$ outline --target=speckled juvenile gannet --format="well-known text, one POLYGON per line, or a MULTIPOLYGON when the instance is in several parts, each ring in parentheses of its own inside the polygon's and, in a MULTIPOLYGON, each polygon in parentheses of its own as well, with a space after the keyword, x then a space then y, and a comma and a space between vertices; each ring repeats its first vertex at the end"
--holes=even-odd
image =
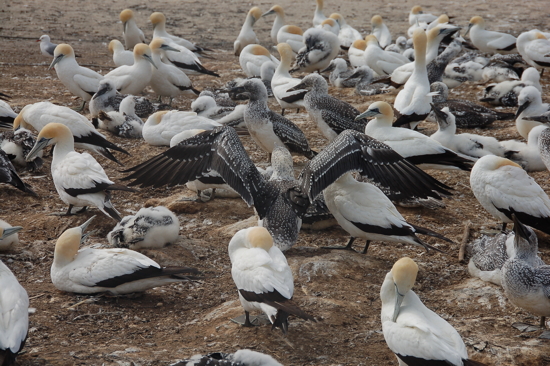
POLYGON ((78 249, 81 243, 87 236, 84 232, 95 216, 80 226, 68 229, 58 238, 55 246, 54 257, 50 273, 52 282, 56 288, 62 291, 86 294, 109 292, 116 295, 145 291, 151 288, 182 281, 188 280, 187 274, 197 274, 198 272, 195 268, 185 267, 162 267, 157 263, 144 255, 129 249, 114 248, 110 249, 95 249, 89 248, 78 249))
POLYGON ((153 26, 153 38, 168 38, 175 43, 181 46, 186 48, 192 52, 197 54, 201 54, 205 51, 212 51, 206 47, 202 47, 192 42, 180 37, 172 35, 166 32, 165 25, 166 27, 166 18, 163 13, 155 12, 150 15, 150 21, 153 26))
POLYGON ((189 359, 181 360, 170 365, 171 366, 192 366, 209 365, 216 366, 214 365, 233 366, 284 366, 268 355, 246 349, 236 351, 235 353, 230 353, 216 352, 205 355, 194 355, 189 359))
POLYGON ((338 55, 340 48, 340 42, 335 34, 322 29, 310 28, 304 34, 304 42, 306 46, 297 54, 295 64, 292 71, 313 72, 323 70, 329 65, 330 61, 338 55))
POLYGON ((418 272, 418 266, 411 258, 405 257, 397 261, 386 275, 380 290, 380 296, 382 303, 381 318, 384 337, 389 348, 396 356, 400 365, 445 365, 484 366, 484 364, 469 359, 466 347, 457 330, 441 317, 426 307, 412 289, 415 283, 418 272))
POLYGON ((363 65, 355 69, 353 74, 348 78, 357 80, 355 87, 355 93, 359 95, 363 95, 367 96, 387 93, 391 91, 391 88, 386 85, 387 84, 377 82, 381 77, 375 79, 373 70, 367 66, 363 65))
POLYGON ((510 34, 485 30, 485 22, 483 18, 479 16, 475 16, 471 18, 466 35, 470 34, 470 38, 474 46, 482 52, 493 54, 494 53, 512 53, 516 52, 516 38, 510 34))
POLYGON ((517 164, 510 160, 492 155, 488 155, 479 159, 473 167, 470 177, 471 189, 481 205, 492 215, 503 222, 503 231, 507 223, 512 223, 512 214, 516 215, 523 223, 546 233, 550 233, 550 200, 542 188, 517 164))
POLYGON ((418 22, 419 23, 423 23, 421 22, 428 23, 428 24, 436 20, 438 17, 432 14, 428 13, 424 13, 422 7, 420 6, 413 6, 409 14, 409 25, 413 25, 418 22))
POLYGON ((533 86, 527 86, 521 90, 518 99, 518 109, 516 113, 516 127, 520 135, 526 140, 531 129, 541 124, 541 123, 530 117, 538 117, 550 113, 550 105, 547 103, 542 103, 542 99, 541 92, 533 86))
POLYGON ((13 226, 5 221, 0 219, 0 251, 10 250, 15 245, 19 244, 19 238, 17 233, 24 228, 20 226, 13 226))
POLYGON ((108 141, 103 135, 98 132, 90 121, 85 117, 69 108, 52 104, 48 102, 38 102, 40 103, 31 104, 24 107, 14 121, 14 130, 33 127, 38 132, 49 123, 61 123, 67 126, 73 134, 75 146, 81 148, 96 152, 113 161, 119 163, 109 149, 114 150, 128 154, 127 151, 108 141))
POLYGON ((348 51, 348 57, 351 66, 355 68, 366 65, 364 57, 364 53, 366 48, 366 42, 363 40, 357 40, 353 42, 348 51))
POLYGON ((290 72, 289 73, 293 57, 291 46, 285 43, 277 44, 277 49, 280 55, 281 59, 280 63, 277 67, 271 81, 271 86, 274 96, 282 108, 282 115, 284 115, 284 110, 294 108, 298 109, 304 106, 303 103, 303 99, 307 91, 305 90, 297 90, 291 92, 288 90, 301 83, 300 79, 291 77, 290 72))
POLYGON ((135 138, 137 139, 142 138, 142 132, 143 122, 135 113, 135 101, 134 97, 130 95, 123 100, 120 105, 119 111, 104 112, 100 111, 98 118, 98 128, 109 131, 121 137, 128 138, 135 138))
MULTIPOLYGON (((113 83, 107 79, 103 79, 99 84, 99 89, 97 93, 93 95, 89 105, 90 113, 92 117, 92 120, 97 117, 100 111, 109 112, 119 110, 120 104, 127 95, 118 93, 113 83)), ((158 109, 167 106, 165 105, 155 105, 148 100, 147 98, 134 96, 135 102, 135 109, 136 115, 142 118, 147 117, 158 109)))
POLYGON ((267 62, 273 62, 276 66, 280 63, 274 56, 270 54, 268 50, 262 46, 257 44, 250 44, 243 48, 239 57, 239 62, 244 73, 249 77, 256 77, 261 75, 261 69, 263 64, 267 62))
POLYGON ((396 53, 403 54, 408 48, 407 38, 403 36, 399 36, 396 40, 395 43, 391 44, 384 49, 387 51, 394 52, 396 53))
POLYGON ((133 11, 130 9, 125 9, 120 12, 119 18, 123 25, 123 38, 125 43, 126 49, 131 50, 133 49, 135 45, 146 42, 144 34, 139 28, 136 24, 133 11))
POLYGON ((538 249, 538 240, 534 231, 522 224, 516 215, 513 215, 515 237, 514 244, 516 252, 515 256, 508 259, 502 268, 502 285, 505 293, 509 300, 515 305, 529 312, 541 317, 540 327, 546 328, 546 317, 550 317, 550 298, 548 294, 550 291, 550 265, 541 264, 537 255, 538 249))
POLYGON ((234 52, 235 56, 239 56, 244 47, 250 44, 258 44, 260 43, 253 29, 255 22, 261 18, 262 14, 261 10, 257 7, 252 7, 249 11, 239 34, 234 44, 234 52))
POLYGON ((40 48, 41 52, 44 56, 53 57, 54 55, 55 48, 57 47, 57 44, 55 44, 50 41, 50 37, 47 35, 43 35, 36 41, 41 43, 40 44, 40 48))
POLYGON ((330 15, 330 18, 334 19, 337 21, 340 28, 338 35, 340 42, 340 46, 347 50, 351 46, 354 41, 363 39, 363 36, 355 29, 348 24, 347 23, 342 15, 338 13, 334 13, 330 15))
POLYGON ((25 158, 36 142, 36 135, 24 128, 20 128, 16 131, 6 131, 0 133, 0 148, 6 152, 12 162, 17 166, 25 168, 30 171, 39 171, 43 165, 42 154, 37 155, 32 161, 27 162, 25 158))
POLYGON ((150 248, 155 249, 161 248, 169 244, 173 244, 178 240, 180 223, 176 215, 165 207, 159 206, 155 207, 142 208, 134 215, 125 216, 107 235, 107 239, 112 246, 122 248, 128 248, 134 250, 150 248))
POLYGON ((17 279, 7 266, 0 259, 0 300, 0 312, 2 321, 0 323, 0 359, 3 365, 7 366, 14 365, 16 357, 23 347, 27 338, 29 322, 28 318, 29 306, 29 300, 27 292, 19 283, 17 279))
POLYGON ((546 128, 541 133, 539 139, 539 143, 538 145, 540 156, 547 169, 550 171, 550 129, 546 128))
POLYGON ((14 112, 10 105, 6 102, 2 100, 0 100, 0 130, 9 130, 13 128, 13 124, 14 120, 17 116, 17 113, 14 112))
POLYGON ((550 40, 542 33, 535 30, 522 33, 517 39, 517 47, 518 51, 526 62, 533 67, 540 69, 550 67, 550 40))
POLYGON ((381 47, 384 49, 392 43, 392 37, 390 32, 388 28, 383 21, 382 17, 379 15, 374 15, 371 19, 372 33, 377 39, 381 47))
POLYGON ((125 65, 130 66, 134 64, 134 56, 132 51, 125 50, 121 42, 115 39, 116 40, 111 40, 108 46, 109 51, 113 54, 113 61, 116 67, 119 67, 125 65))
POLYGON ((60 80, 69 90, 73 94, 83 99, 83 102, 80 111, 84 108, 86 101, 90 100, 92 96, 96 93, 99 87, 99 83, 103 78, 103 76, 93 70, 79 66, 75 59, 74 49, 69 44, 59 44, 55 49, 54 54, 54 58, 49 67, 50 69, 54 67, 60 80))
POLYGON ((329 78, 330 83, 334 86, 340 88, 351 87, 355 87, 358 80, 350 77, 354 74, 355 69, 348 70, 347 64, 345 60, 341 58, 334 58, 331 62, 327 68, 320 72, 326 72, 331 71, 329 78))
POLYGON ((450 62, 458 56, 462 52, 464 39, 460 37, 459 33, 456 33, 453 39, 443 52, 440 53, 437 57, 427 64, 428 77, 430 84, 437 82, 442 82, 446 67, 448 66, 450 62))
POLYGON ((513 140, 509 141, 501 141, 501 145, 507 150, 504 156, 505 157, 519 164, 526 172, 541 171, 546 170, 546 167, 542 159, 542 157, 539 151, 539 141, 541 134, 547 127, 546 125, 540 125, 531 129, 527 139, 527 143, 525 143, 513 140))
POLYGON ((98 207, 103 213, 118 221, 122 219, 110 201, 110 192, 114 190, 133 191, 133 189, 112 182, 107 176, 103 169, 92 156, 87 153, 79 153, 74 151, 74 140, 70 129, 65 125, 58 123, 49 123, 40 131, 35 145, 27 157, 29 160, 45 147, 55 144, 51 166, 52 177, 57 191, 62 201, 70 205, 65 215, 71 215, 72 206, 83 207, 82 212, 89 206, 98 207))
POLYGON ((369 35, 365 37, 366 47, 364 55, 365 64, 371 68, 378 76, 389 75, 398 67, 410 62, 410 60, 404 56, 398 53, 383 50, 380 46, 377 39, 374 35, 369 35))
POLYGON ((37 196, 30 186, 23 182, 17 173, 7 154, 0 148, 0 183, 6 183, 11 185, 20 190, 31 194, 37 196))
POLYGON ((153 68, 158 68, 158 66, 153 62, 151 48, 145 44, 137 44, 133 49, 134 62, 132 66, 123 65, 111 71, 105 75, 105 78, 111 80, 118 91, 124 94, 140 94, 150 82, 153 72, 153 68))
POLYGON ((540 75, 536 68, 530 67, 523 72, 520 80, 508 80, 498 83, 493 83, 489 85, 484 89, 483 96, 480 101, 489 103, 493 105, 500 105, 509 107, 518 106, 518 97, 522 89, 528 86, 533 86, 542 92, 542 89, 540 83, 540 75))
POLYGON ((315 27, 320 26, 323 21, 327 19, 323 12, 324 2, 324 0, 316 0, 316 6, 313 19, 313 26, 315 27))

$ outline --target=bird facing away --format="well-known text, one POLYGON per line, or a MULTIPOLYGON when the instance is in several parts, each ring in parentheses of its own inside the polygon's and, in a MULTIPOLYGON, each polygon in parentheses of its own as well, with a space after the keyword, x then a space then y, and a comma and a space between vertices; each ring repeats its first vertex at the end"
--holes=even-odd
POLYGON ((144 34, 141 30, 137 25, 135 20, 133 11, 130 9, 123 9, 119 15, 119 18, 123 25, 123 37, 125 44, 127 50, 132 50, 137 44, 146 42, 144 34))
POLYGON ((133 65, 134 61, 134 56, 132 51, 125 50, 121 42, 115 39, 111 40, 108 46, 109 51, 113 54, 113 61, 116 67, 119 67, 125 65, 129 66, 133 65))

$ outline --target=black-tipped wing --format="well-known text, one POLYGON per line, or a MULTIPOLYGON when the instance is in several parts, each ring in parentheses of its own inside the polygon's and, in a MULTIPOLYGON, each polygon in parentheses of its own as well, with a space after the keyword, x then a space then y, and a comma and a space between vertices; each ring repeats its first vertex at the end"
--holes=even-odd
POLYGON ((168 276, 171 277, 184 279, 186 277, 180 277, 186 274, 190 274, 194 275, 198 274, 198 270, 191 267, 170 267, 160 268, 152 266, 139 269, 131 273, 110 278, 96 283, 95 286, 101 287, 114 288, 123 284, 140 280, 151 278, 168 276))
POLYGON ((11 185, 15 187, 24 192, 27 192, 37 197, 37 194, 32 190, 30 186, 23 182, 19 176, 18 176, 16 171, 8 156, 4 151, 0 149, 0 183, 6 183, 11 185))
POLYGON ((325 109, 321 111, 322 120, 326 123, 338 134, 346 130, 351 129, 360 132, 364 132, 366 124, 355 123, 353 119, 346 118, 341 114, 331 110, 325 109))
POLYGON ((245 300, 252 302, 257 302, 264 303, 284 312, 297 316, 305 320, 316 321, 313 317, 301 310, 297 304, 292 301, 292 299, 287 299, 276 290, 270 292, 257 294, 257 293, 250 291, 246 291, 242 289, 239 289, 239 293, 242 295, 245 300))
POLYGON ((281 140, 291 153, 292 152, 301 154, 311 159, 317 154, 310 149, 309 144, 305 135, 295 124, 284 117, 271 111, 270 114, 270 118, 273 122, 273 131, 281 140))

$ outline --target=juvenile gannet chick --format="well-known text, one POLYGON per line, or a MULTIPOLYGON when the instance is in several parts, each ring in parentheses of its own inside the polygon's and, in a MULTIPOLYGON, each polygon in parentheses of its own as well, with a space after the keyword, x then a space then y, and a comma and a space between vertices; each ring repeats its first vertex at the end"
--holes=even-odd
POLYGON ((0 251, 4 251, 9 250, 14 246, 19 244, 19 238, 17 233, 24 228, 20 226, 13 226, 5 221, 0 219, 0 251))
POLYGON ((105 113, 102 110, 99 114, 98 119, 99 121, 98 128, 109 131, 121 137, 128 138, 135 138, 137 139, 142 138, 142 132, 143 122, 135 113, 135 101, 134 97, 130 95, 123 100, 120 105, 119 111, 113 111, 105 113))
POLYGON ((265 17, 270 15, 275 14, 275 18, 273 24, 270 34, 272 40, 275 45, 279 44, 277 37, 279 31, 286 23, 285 18, 285 14, 283 8, 279 5, 275 5, 265 13, 260 16, 265 17))
POLYGON ((159 95, 159 99, 163 97, 169 97, 170 99, 169 105, 171 107, 172 99, 180 95, 190 95, 194 96, 199 95, 200 92, 193 87, 191 81, 183 71, 175 66, 168 64, 162 62, 161 58, 165 57, 166 50, 173 51, 178 51, 164 42, 164 40, 160 38, 154 38, 150 46, 152 53, 152 61, 157 67, 153 69, 150 85, 155 93, 159 95))
POLYGON ((355 86, 355 93, 359 95, 363 95, 367 96, 388 93, 392 89, 385 84, 376 82, 381 78, 374 79, 374 71, 367 66, 363 65, 355 69, 353 74, 348 79, 357 79, 357 82, 355 86))
POLYGON ((234 354, 219 352, 210 353, 206 355, 195 355, 189 359, 179 361, 170 365, 171 366, 188 366, 211 365, 221 364, 225 366, 284 366, 268 355, 246 349, 236 351, 234 354))
POLYGON ((36 142, 36 135, 24 128, 20 128, 16 131, 8 131, 0 133, 0 148, 7 153, 11 161, 17 166, 26 168, 30 171, 39 171, 43 165, 42 154, 37 155, 32 161, 27 162, 25 158, 36 142))
POLYGON ((320 26, 323 21, 327 19, 323 12, 324 2, 324 0, 316 0, 316 8, 314 14, 313 23, 313 27, 315 27, 320 26))
POLYGON ((410 162, 424 169, 435 169, 452 170, 457 169, 466 170, 470 170, 472 161, 455 153, 451 150, 443 146, 438 142, 416 131, 392 126, 393 116, 393 111, 390 105, 385 102, 376 102, 370 105, 368 109, 356 118, 376 117, 367 123, 365 130, 365 134, 386 144, 410 162))
POLYGON ((153 38, 168 38, 173 42, 187 49, 196 54, 201 54, 205 51, 213 51, 205 47, 202 47, 192 42, 180 37, 172 35, 166 32, 165 25, 166 27, 166 18, 163 13, 157 12, 153 12, 150 17, 150 21, 153 26, 153 38))
POLYGON ((540 135, 539 139, 539 143, 538 145, 540 156, 547 169, 550 171, 550 129, 546 128, 547 129, 543 129, 540 135))
MULTIPOLYGON (((118 93, 113 83, 107 79, 103 79, 100 83, 99 90, 92 98, 89 105, 90 113, 92 117, 92 122, 97 117, 100 111, 106 112, 117 111, 119 110, 121 101, 128 95, 118 93)), ((165 108, 168 105, 158 104, 154 104, 145 97, 138 97, 134 96, 135 104, 135 111, 137 116, 144 118, 155 112, 156 110, 165 108)))
POLYGON ((271 62, 278 66, 279 62, 273 55, 271 55, 267 49, 257 44, 250 44, 243 48, 239 57, 239 62, 244 73, 249 77, 256 77, 261 75, 261 69, 263 64, 267 62, 271 62))
POLYGON ((455 33, 454 37, 446 48, 437 57, 427 64, 428 77, 430 84, 436 82, 442 82, 445 72, 445 70, 449 63, 453 60, 462 52, 464 39, 460 37, 459 33, 455 33))
POLYGON ((69 128, 73 135, 75 146, 81 148, 93 151, 115 162, 121 164, 113 155, 109 149, 114 150, 128 154, 127 151, 110 142, 101 134, 97 131, 93 125, 87 118, 71 109, 63 106, 58 106, 48 102, 38 102, 40 103, 31 104, 24 107, 14 121, 14 130, 21 128, 33 128, 39 133, 48 123, 60 123, 65 125, 69 128))
POLYGON ((533 86, 542 92, 542 89, 540 83, 540 75, 536 68, 530 67, 523 72, 520 80, 508 80, 498 83, 493 83, 487 86, 484 90, 483 96, 480 101, 489 103, 493 105, 500 105, 509 107, 518 106, 518 97, 521 91, 524 88, 528 86, 533 86))
POLYGON ((384 49, 392 43, 392 37, 390 32, 388 28, 383 21, 382 17, 379 15, 374 15, 371 19, 372 33, 377 39, 379 43, 380 47, 384 49))
POLYGON ((348 24, 347 23, 342 15, 338 13, 334 13, 330 15, 330 18, 335 19, 338 23, 340 29, 338 33, 338 38, 340 42, 340 46, 347 50, 351 46, 354 41, 363 39, 362 35, 355 29, 348 24))
POLYGON ((366 42, 363 40, 357 40, 353 42, 348 51, 348 58, 351 66, 355 68, 366 65, 364 57, 364 53, 366 48, 366 42))
POLYGON ((504 156, 505 157, 519 164, 526 172, 541 171, 546 170, 546 167, 542 159, 541 153, 539 151, 539 141, 541 134, 548 126, 544 125, 540 125, 531 129, 528 136, 527 143, 520 142, 515 140, 509 141, 502 141, 501 144, 507 150, 504 156))
POLYGON ((471 56, 478 53, 471 52, 454 60, 446 66, 442 80, 450 89, 458 86, 467 81, 478 81, 482 79, 483 67, 487 64, 488 60, 484 58, 478 57, 475 58, 471 56))
POLYGON ((295 64, 292 71, 313 72, 323 70, 329 65, 330 61, 336 57, 340 49, 340 42, 335 34, 324 30, 323 29, 311 28, 304 33, 304 42, 306 46, 297 54, 295 64))
POLYGON ((249 316, 250 311, 262 311, 267 315, 272 324, 272 329, 279 327, 285 335, 288 331, 288 315, 294 315, 306 320, 316 321, 313 317, 304 312, 296 303, 292 301, 294 290, 293 275, 285 257, 279 248, 273 245, 273 239, 267 230, 261 227, 254 227, 241 230, 231 239, 228 248, 229 254, 232 265, 232 276, 239 292, 239 298, 245 311, 245 319, 244 326, 252 326, 249 316))
POLYGON ((285 109, 298 109, 304 106, 303 99, 307 91, 303 90, 290 91, 288 90, 301 83, 301 80, 297 78, 293 78, 290 74, 290 69, 293 58, 293 52, 290 45, 281 42, 277 47, 281 60, 275 71, 271 81, 271 86, 274 96, 282 109, 282 115, 284 115, 285 109))
POLYGON ((134 61, 134 56, 132 51, 128 51, 124 49, 124 47, 121 42, 115 39, 116 40, 111 40, 108 46, 109 51, 113 54, 113 61, 116 67, 124 66, 125 65, 129 66, 133 65, 134 61))
POLYGON ((0 149, 0 183, 5 183, 9 184, 22 191, 32 194, 34 196, 38 196, 32 189, 32 188, 21 180, 16 171, 8 156, 4 150, 0 149))
POLYGON ((321 71, 322 73, 326 72, 331 71, 329 78, 330 83, 334 86, 339 88, 352 87, 356 85, 357 80, 350 77, 353 75, 355 70, 348 70, 347 64, 345 60, 341 58, 334 58, 331 62, 327 68, 321 71))
POLYGON ((480 204, 492 215, 503 222, 503 232, 507 223, 512 223, 512 214, 516 215, 523 223, 546 233, 550 233, 550 200, 542 188, 517 164, 507 159, 491 155, 487 155, 478 160, 471 171, 470 180, 471 189, 480 204))
POLYGON ((9 104, 3 100, 0 100, 0 130, 9 130, 13 129, 13 124, 14 120, 17 116, 17 113, 15 113, 9 104))
POLYGON ((125 43, 126 49, 131 50, 139 43, 146 43, 144 33, 139 28, 136 24, 133 11, 130 9, 125 9, 120 12, 119 18, 123 25, 123 38, 125 43))
POLYGON ((112 246, 122 248, 128 248, 134 250, 150 248, 155 249, 161 248, 169 244, 173 244, 177 241, 179 234, 179 221, 176 215, 167 208, 162 206, 156 207, 142 208, 134 215, 125 216, 107 235, 107 239, 112 246))
POLYGON ((152 58, 152 53, 150 47, 145 44, 137 44, 134 48, 133 52, 134 58, 134 63, 130 66, 124 65, 113 70, 106 74, 105 78, 112 81, 117 91, 124 94, 140 94, 150 82, 153 74, 153 68, 157 69, 158 67, 154 62, 152 58))
POLYGON ((210 118, 214 120, 218 120, 228 115, 235 110, 235 107, 228 107, 218 106, 215 99, 208 95, 200 96, 191 103, 191 110, 201 117, 210 118))
POLYGON ((374 35, 369 35, 365 37, 366 46, 367 44, 364 55, 365 64, 371 68, 378 76, 389 75, 398 67, 410 62, 410 60, 404 56, 395 52, 385 51, 379 45, 378 41, 374 35))
POLYGON ((514 243, 516 255, 508 259, 502 268, 502 285, 505 293, 511 303, 537 316, 541 316, 540 326, 546 329, 546 317, 550 316, 550 298, 547 296, 550 291, 550 266, 541 263, 537 255, 538 249, 538 240, 534 231, 521 223, 517 215, 512 215, 514 226, 514 243))
POLYGON ((87 153, 79 153, 74 151, 74 139, 70 129, 65 125, 58 123, 49 123, 40 131, 35 145, 27 157, 29 160, 45 147, 55 144, 51 166, 52 177, 57 191, 62 201, 69 205, 66 215, 72 215, 72 206, 83 207, 82 212, 89 206, 94 206, 117 221, 121 220, 120 215, 112 205, 110 198, 112 190, 134 191, 133 189, 114 183, 108 178, 103 169, 92 156, 87 153))
POLYGON ((526 62, 530 65, 538 69, 541 69, 550 67, 550 40, 542 33, 535 30, 522 33, 517 39, 517 45, 518 51, 526 62))
POLYGON ((235 56, 239 56, 244 47, 250 44, 258 44, 260 43, 253 29, 255 22, 261 18, 262 14, 261 10, 257 7, 252 7, 249 11, 237 39, 234 43, 234 52, 235 56))
POLYGON ((0 259, 0 300, 0 314, 2 314, 0 325, 0 360, 4 366, 14 365, 16 357, 23 347, 27 338, 29 322, 28 320, 29 304, 29 300, 27 292, 19 283, 14 275, 6 265, 0 259))
POLYGON ((195 268, 185 267, 163 267, 148 257, 132 250, 119 248, 101 249, 84 248, 79 250, 79 246, 87 236, 84 232, 94 217, 94 216, 80 226, 68 229, 58 238, 55 246, 54 257, 50 273, 52 282, 57 289, 62 291, 86 294, 109 292, 116 295, 147 291, 145 290, 171 283, 188 280, 187 274, 197 274, 198 272, 195 268))
POLYGON ((53 57, 54 55, 55 48, 57 47, 57 44, 55 44, 50 41, 50 37, 47 35, 43 35, 36 41, 41 43, 40 44, 40 48, 41 52, 44 56, 53 57))
POLYGON ((74 49, 69 44, 59 44, 55 49, 54 54, 54 58, 48 69, 55 68, 57 75, 60 80, 69 90, 73 94, 81 98, 83 102, 79 110, 83 109, 85 105, 97 91, 99 87, 99 83, 104 77, 93 70, 79 66, 75 59, 74 49))
POLYGON ((399 36, 394 44, 391 44, 384 49, 387 51, 394 52, 396 53, 403 54, 406 49, 407 51, 407 38, 403 36, 399 36))
POLYGON ((380 296, 382 303, 381 319, 384 337, 388 346, 396 356, 400 365, 447 365, 484 366, 484 364, 469 359, 466 347, 458 332, 448 322, 426 307, 412 290, 418 273, 418 266, 412 259, 405 257, 397 261, 386 275, 380 291, 380 296))
POLYGON ((491 154, 504 157, 505 153, 505 148, 494 137, 477 135, 468 133, 456 134, 455 116, 450 111, 448 107, 445 107, 441 110, 432 104, 432 109, 435 115, 438 125, 438 130, 433 134, 430 137, 445 147, 451 150, 469 157, 476 158, 491 154))
POLYGON ((436 20, 438 17, 432 14, 428 13, 424 13, 421 6, 413 6, 409 14, 409 25, 413 25, 416 23, 428 23, 428 24, 436 20))
POLYGON ((550 110, 550 105, 547 103, 542 103, 542 99, 541 92, 533 86, 527 86, 521 90, 518 99, 518 109, 516 113, 516 127, 520 135, 526 140, 531 129, 541 124, 541 123, 530 117, 538 117, 547 114, 550 110))
POLYGON ((483 18, 479 16, 475 16, 471 18, 466 35, 470 34, 470 38, 473 45, 482 52, 493 54, 498 53, 504 54, 509 53, 514 53, 516 50, 516 37, 506 33, 485 30, 485 22, 483 18))
MULTIPOLYGON (((498 59, 494 60, 492 57, 488 64, 483 67, 482 72, 482 77, 481 81, 484 83, 491 81, 498 83, 509 80, 520 80, 521 71, 523 71, 523 69, 519 67, 516 67, 512 64, 506 61, 498 59)), ((511 55, 512 56, 517 55, 520 60, 519 62, 523 63, 521 57, 517 54, 511 55)), ((500 54, 494 56, 500 55, 500 54)))

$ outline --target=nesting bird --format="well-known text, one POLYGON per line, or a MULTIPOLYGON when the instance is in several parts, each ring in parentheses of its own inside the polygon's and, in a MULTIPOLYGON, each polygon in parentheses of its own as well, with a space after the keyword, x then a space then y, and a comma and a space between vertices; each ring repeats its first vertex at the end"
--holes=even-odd
POLYGON ((237 39, 234 43, 234 52, 235 56, 240 56, 241 51, 249 44, 258 44, 260 43, 253 29, 253 25, 261 18, 262 14, 261 10, 257 7, 252 7, 249 11, 237 39))
POLYGON ((365 37, 366 47, 364 54, 364 63, 371 68, 378 76, 389 75, 398 67, 410 62, 410 60, 404 56, 398 53, 383 50, 380 45, 377 39, 374 35, 369 35, 365 37))
POLYGON ((364 57, 365 50, 367 46, 366 42, 363 40, 355 40, 352 44, 348 50, 348 58, 351 66, 355 68, 366 65, 364 57))
POLYGON ((342 15, 338 13, 334 13, 329 16, 333 19, 336 20, 339 26, 338 38, 340 42, 340 46, 345 49, 347 49, 351 46, 354 41, 363 39, 362 35, 355 29, 348 24, 347 23, 342 15))
POLYGON ((236 351, 235 353, 230 353, 216 352, 205 355, 195 355, 188 359, 179 361, 170 365, 171 366, 186 366, 215 365, 220 364, 224 366, 284 366, 268 355, 258 352, 245 349, 236 351))
POLYGON ((292 71, 313 72, 323 70, 329 65, 330 61, 336 57, 340 49, 340 41, 336 35, 323 29, 311 28, 304 33, 304 38, 305 48, 301 49, 297 55, 296 58, 295 64, 292 71))
POLYGON ((500 83, 493 83, 488 85, 484 90, 483 96, 480 101, 489 103, 493 105, 499 105, 511 107, 518 105, 518 98, 522 89, 528 86, 533 86, 542 92, 542 89, 540 83, 540 73, 533 67, 527 69, 522 73, 521 80, 507 80, 500 83))
POLYGON ((169 39, 180 46, 184 47, 190 51, 197 54, 201 54, 205 51, 212 51, 206 47, 202 47, 192 42, 180 37, 169 34, 166 30, 166 18, 163 13, 155 12, 150 15, 150 21, 153 26, 153 38, 160 38, 169 39))
POLYGON ((493 54, 496 53, 513 53, 516 49, 516 37, 506 33, 485 30, 485 20, 480 16, 475 16, 470 19, 466 35, 470 34, 470 38, 474 46, 482 52, 493 54))
POLYGON ((119 18, 123 25, 123 38, 125 43, 126 49, 131 50, 139 43, 145 43, 145 37, 143 32, 139 28, 136 24, 133 11, 130 9, 125 9, 120 12, 119 18))
POLYGON ((39 171, 43 165, 42 154, 40 154, 31 161, 26 161, 25 158, 36 142, 36 136, 30 131, 24 128, 20 128, 15 131, 8 131, 0 133, 0 148, 7 153, 11 161, 17 166, 26 168, 30 171, 39 171))
POLYGON ((530 65, 538 69, 542 69, 550 67, 550 40, 542 33, 535 30, 522 33, 517 39, 517 47, 518 51, 524 60, 530 65))
POLYGON ((540 125, 531 129, 527 139, 527 143, 520 142, 515 140, 501 141, 501 145, 506 149, 505 157, 519 164, 522 168, 528 172, 541 171, 546 170, 546 169, 539 146, 539 141, 543 132, 549 127, 546 125, 540 125))
POLYGON ((548 122, 547 118, 543 118, 543 122, 536 121, 541 117, 550 115, 550 105, 547 103, 543 103, 541 93, 538 89, 533 86, 528 86, 522 89, 518 97, 518 109, 516 113, 516 128, 520 135, 526 140, 531 129, 539 125, 544 122, 548 122))
POLYGON ((140 94, 150 82, 153 74, 153 68, 158 68, 152 58, 152 53, 150 48, 148 45, 139 43, 133 49, 134 62, 132 66, 124 65, 119 67, 111 71, 104 77, 112 81, 117 91, 124 94, 140 94))
POLYGON ((0 220, 0 251, 10 250, 14 246, 18 244, 19 242, 18 232, 23 229, 21 226, 13 226, 3 220, 0 220))
POLYGON ((352 87, 356 85, 357 80, 351 78, 355 71, 356 70, 348 70, 347 64, 345 60, 341 58, 334 58, 331 62, 327 68, 321 72, 331 71, 329 78, 330 83, 334 86, 339 88, 352 87))
POLYGON ((142 132, 143 122, 135 113, 135 101, 134 97, 130 95, 123 99, 121 103, 118 111, 105 112, 101 111, 98 116, 98 128, 109 131, 121 137, 128 138, 142 138, 142 132))
POLYGON ((257 44, 250 44, 243 48, 239 57, 239 62, 244 73, 249 77, 256 77, 261 75, 261 71, 263 63, 271 62, 278 66, 279 60, 272 56, 267 49, 257 44))

